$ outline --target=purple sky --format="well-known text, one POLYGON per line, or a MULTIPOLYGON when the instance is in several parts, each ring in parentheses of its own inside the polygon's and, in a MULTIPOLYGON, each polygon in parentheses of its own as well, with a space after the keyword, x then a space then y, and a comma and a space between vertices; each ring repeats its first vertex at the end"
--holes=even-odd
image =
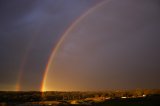
MULTIPOLYGON (((63 45, 57 53, 59 57, 56 57, 55 64, 49 69, 54 70, 59 70, 54 72, 50 70, 49 83, 57 81, 59 83, 51 85, 50 89, 55 88, 59 89, 61 88, 65 88, 69 90, 76 90, 91 89, 95 90, 104 89, 117 89, 148 88, 160 88, 160 78, 159 80, 160 72, 160 41, 159 43, 160 35, 160 4, 159 0, 112 0, 108 3, 98 8, 79 22, 68 35, 68 38, 63 43, 63 45), (71 85, 68 88, 67 85, 71 85)), ((15 90, 15 86, 20 77, 21 83, 21 90, 40 90, 40 87, 45 68, 52 50, 65 31, 78 17, 86 12, 86 11, 100 2, 100 0, 33 0, 13 0, 15 1, 0 0, 0 11, 1 15, 0 20, 0 77, 0 90, 15 90), (19 77, 20 72, 23 74, 19 77)))

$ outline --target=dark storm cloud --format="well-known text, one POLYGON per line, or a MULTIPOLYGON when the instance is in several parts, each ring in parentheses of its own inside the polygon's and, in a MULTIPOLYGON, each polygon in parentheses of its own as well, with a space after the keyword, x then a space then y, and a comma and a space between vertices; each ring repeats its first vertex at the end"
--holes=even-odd
MULTIPOLYGON (((12 1, 6 0, 0 0, 0 11, 1 15, 0 20, 0 51, 1 49, 0 56, 0 82, 1 86, 6 86, 6 89, 10 89, 6 85, 12 85, 13 87, 16 82, 19 71, 24 59, 26 60, 25 64, 21 69, 25 72, 22 79, 22 83, 24 83, 24 87, 27 91, 27 89, 39 89, 40 84, 43 71, 49 55, 57 40, 64 31, 69 25, 73 21, 81 14, 88 9, 93 5, 100 1, 96 0, 68 0, 29 0, 16 0, 12 1), (23 56, 27 56, 25 59, 23 56)), ((0 87, 0 89, 5 89, 5 87, 0 87)))

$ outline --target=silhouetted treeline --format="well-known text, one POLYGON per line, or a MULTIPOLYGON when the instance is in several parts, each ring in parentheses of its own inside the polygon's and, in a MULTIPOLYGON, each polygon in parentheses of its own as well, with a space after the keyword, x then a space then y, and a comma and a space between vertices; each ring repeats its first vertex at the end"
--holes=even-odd
POLYGON ((41 101, 42 99, 42 95, 41 97, 42 94, 43 93, 34 91, 30 92, 21 92, 7 91, 8 92, 4 91, 1 91, 0 94, 0 102, 28 102, 37 101, 41 101))

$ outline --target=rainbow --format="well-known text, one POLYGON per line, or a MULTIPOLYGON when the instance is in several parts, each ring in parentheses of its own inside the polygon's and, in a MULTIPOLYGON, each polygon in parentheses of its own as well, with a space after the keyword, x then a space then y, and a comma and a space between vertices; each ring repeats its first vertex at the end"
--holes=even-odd
POLYGON ((72 31, 73 28, 83 19, 88 15, 98 8, 107 3, 111 1, 112 0, 105 0, 101 2, 92 7, 87 11, 75 20, 70 26, 62 35, 62 36, 57 44, 54 49, 53 49, 48 61, 47 66, 46 64, 46 69, 45 69, 43 78, 41 86, 41 91, 46 91, 46 86, 45 88, 47 75, 48 74, 51 64, 56 55, 58 50, 61 46, 65 38, 66 38, 70 31, 72 31))
POLYGON ((23 55, 22 61, 20 65, 19 70, 17 81, 15 86, 15 90, 18 91, 22 90, 21 89, 21 83, 24 71, 24 68, 27 61, 27 57, 34 42, 34 41, 38 35, 37 32, 40 30, 35 30, 33 34, 33 36, 31 40, 27 46, 27 48, 25 50, 24 57, 23 55))

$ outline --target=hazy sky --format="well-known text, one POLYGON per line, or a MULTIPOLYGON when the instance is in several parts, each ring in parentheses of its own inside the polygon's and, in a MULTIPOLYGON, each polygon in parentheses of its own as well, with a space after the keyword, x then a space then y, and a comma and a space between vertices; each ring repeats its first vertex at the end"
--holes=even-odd
MULTIPOLYGON (((153 88, 160 88, 160 44, 159 39, 160 41, 160 4, 159 0, 110 0, 110 2, 106 3, 95 9, 78 22, 74 27, 67 35, 66 39, 62 43, 51 63, 52 64, 47 75, 46 84, 46 90, 94 90, 117 89, 153 88)), ((74 21, 92 7, 96 6, 102 0, 33 0, 13 0, 15 1, 0 0, 0 11, 1 15, 0 20, 0 78, 0 90, 15 90, 18 82, 21 86, 21 90, 40 90, 40 86, 42 82, 44 71, 50 55, 55 46, 63 34, 74 21)))

